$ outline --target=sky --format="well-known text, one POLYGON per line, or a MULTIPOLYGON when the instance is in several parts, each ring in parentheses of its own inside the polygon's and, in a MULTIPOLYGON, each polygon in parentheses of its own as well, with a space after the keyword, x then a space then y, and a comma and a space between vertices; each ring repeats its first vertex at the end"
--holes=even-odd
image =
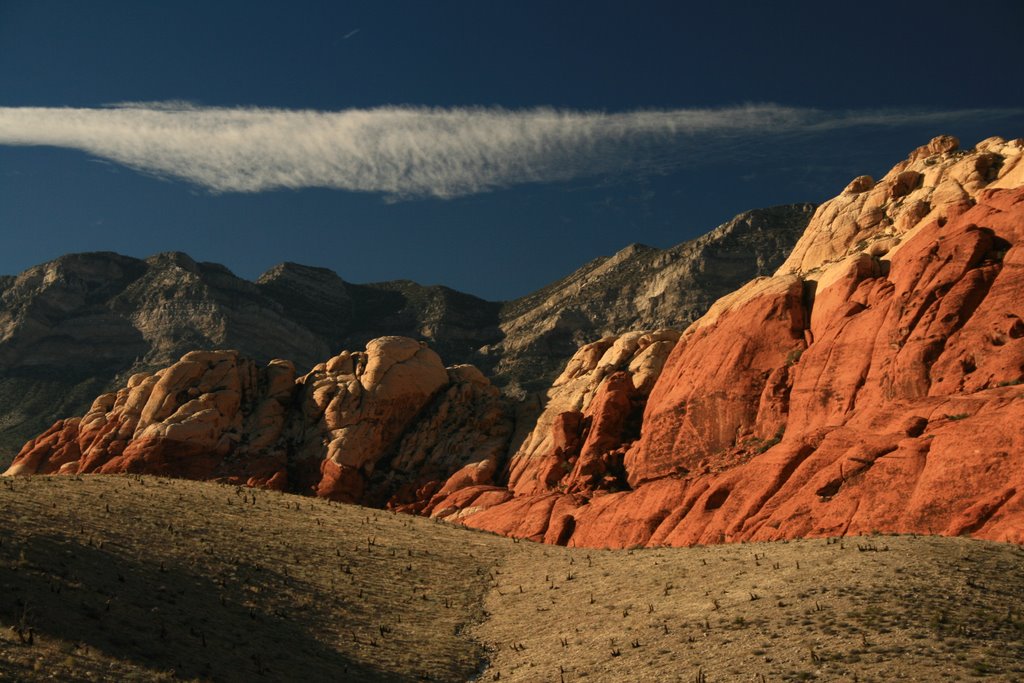
POLYGON ((352 283, 402 279, 448 286, 496 301, 521 296, 634 242, 664 247, 698 236, 746 209, 833 197, 857 174, 879 175, 938 133, 958 135, 965 147, 992 135, 1024 137, 1024 94, 1019 71, 1024 2, 929 3, 492 1, 326 2, 147 2, 0 0, 0 274, 14 274, 65 253, 108 250, 139 257, 182 250, 198 260, 219 262, 249 280, 283 260, 328 267, 352 283))

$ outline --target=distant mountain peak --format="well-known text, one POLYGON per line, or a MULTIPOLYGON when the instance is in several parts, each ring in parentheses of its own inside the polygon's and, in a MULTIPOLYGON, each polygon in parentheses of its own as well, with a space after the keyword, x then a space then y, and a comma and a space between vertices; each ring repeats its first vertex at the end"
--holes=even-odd
POLYGON ((199 273, 199 265, 194 259, 184 252, 176 251, 169 251, 155 254, 145 259, 145 262, 155 267, 177 267, 192 273, 199 273))
POLYGON ((257 278, 256 283, 261 284, 277 279, 306 279, 324 281, 336 281, 340 283, 344 283, 341 277, 334 271, 328 268, 307 265, 286 261, 271 267, 257 278))

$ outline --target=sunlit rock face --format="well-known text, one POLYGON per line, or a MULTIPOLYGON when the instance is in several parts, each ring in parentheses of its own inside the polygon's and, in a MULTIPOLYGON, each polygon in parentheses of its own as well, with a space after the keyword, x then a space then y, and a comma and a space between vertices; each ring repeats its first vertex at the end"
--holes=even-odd
POLYGON ((680 334, 673 330, 661 330, 650 332, 633 332, 587 344, 574 355, 547 394, 547 403, 530 434, 512 455, 501 480, 502 487, 451 478, 423 510, 433 516, 459 520, 470 518, 494 531, 565 543, 573 528, 557 527, 557 519, 571 525, 572 514, 586 499, 628 489, 623 461, 628 448, 637 438, 647 397, 680 334))
POLYGON ((25 445, 7 473, 147 472, 248 484, 425 514, 493 532, 551 543, 599 547, 673 545, 883 532, 970 534, 994 540, 1024 542, 1024 236, 1024 141, 985 140, 969 151, 942 136, 915 151, 881 179, 857 177, 836 197, 818 208, 792 253, 773 275, 754 279, 721 298, 682 332, 662 328, 606 335, 579 348, 547 391, 538 418, 510 404, 477 368, 463 364, 446 368, 437 354, 421 341, 395 335, 374 339, 361 351, 341 352, 299 377, 289 361, 255 362, 234 351, 195 351, 157 372, 133 375, 120 390, 97 397, 85 417, 64 419, 25 445))
POLYGON ((204 479, 228 476, 254 484, 284 487, 286 454, 281 443, 286 407, 292 403, 295 392, 295 367, 288 361, 274 361, 263 368, 233 351, 194 351, 183 356, 180 361, 154 374, 140 373, 132 376, 123 389, 99 396, 84 417, 63 419, 23 448, 6 474, 41 473, 139 472, 204 479))
MULTIPOLYGON (((599 546, 674 545, 864 533, 876 531, 974 535, 995 540, 1024 541, 1024 283, 1024 142, 990 138, 963 152, 953 138, 941 137, 914 152, 879 181, 861 176, 817 211, 792 254, 774 276, 756 280, 718 301, 675 345, 646 400, 639 437, 623 452, 619 492, 602 486, 592 478, 572 478, 578 467, 558 469, 554 453, 577 452, 581 420, 568 410, 541 422, 528 443, 545 443, 541 458, 524 458, 512 468, 508 492, 466 490, 435 507, 435 513, 480 528, 552 542, 599 546)), ((574 402, 591 406, 590 425, 614 421, 624 405, 621 380, 609 383, 603 400, 587 400, 590 385, 581 386, 574 402)))
POLYGON ((134 375, 121 390, 98 397, 85 417, 61 420, 25 445, 6 474, 144 473, 221 481, 305 493, 350 502, 385 500, 399 487, 417 489, 433 481, 437 484, 459 471, 473 469, 476 482, 490 482, 511 433, 511 408, 480 372, 468 365, 445 369, 438 355, 421 343, 401 336, 373 339, 362 352, 343 352, 298 378, 293 363, 277 359, 263 366, 230 351, 199 351, 187 353, 178 362, 155 373, 134 375))

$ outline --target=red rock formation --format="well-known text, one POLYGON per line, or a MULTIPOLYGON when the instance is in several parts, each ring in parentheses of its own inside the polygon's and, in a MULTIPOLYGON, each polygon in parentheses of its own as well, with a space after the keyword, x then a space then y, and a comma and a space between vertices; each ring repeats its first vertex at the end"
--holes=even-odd
POLYGON ((285 409, 295 394, 295 369, 289 361, 273 361, 263 369, 232 351, 197 351, 186 354, 179 362, 155 374, 135 374, 123 390, 98 397, 85 417, 63 420, 48 431, 25 445, 6 474, 41 473, 141 472, 199 479, 223 479, 240 483, 251 482, 264 486, 272 480, 277 488, 286 480, 286 453, 281 441, 285 409))
POLYGON ((374 473, 377 464, 396 443, 438 391, 448 384, 448 375, 438 355, 414 340, 400 337, 386 337, 368 342, 366 353, 351 354, 346 352, 315 368, 301 382, 305 390, 300 400, 304 421, 296 431, 295 438, 300 445, 296 460, 317 463, 320 468, 319 482, 310 482, 318 496, 355 503, 364 497, 369 477, 374 473))
POLYGON ((575 531, 574 510, 593 496, 626 488, 623 460, 626 450, 639 434, 639 422, 646 399, 679 335, 676 331, 662 330, 648 333, 634 332, 585 345, 575 354, 548 394, 548 402, 533 431, 509 462, 507 473, 507 489, 483 486, 456 473, 420 511, 457 522, 475 515, 474 525, 483 524, 492 531, 553 543, 566 543, 575 531), (492 507, 495 513, 482 514, 492 507))
POLYGON ((573 357, 548 394, 548 402, 533 431, 510 461, 507 487, 518 495, 564 490, 589 491, 617 486, 624 450, 638 435, 639 420, 647 397, 679 335, 674 331, 662 330, 648 333, 634 332, 617 337, 608 337, 583 347, 573 357))
POLYGON ((553 385, 536 426, 502 469, 502 453, 513 429, 509 409, 482 375, 466 366, 445 370, 435 354, 411 339, 387 338, 371 342, 365 353, 343 353, 295 381, 290 365, 277 361, 262 369, 230 352, 193 353, 159 374, 135 376, 120 392, 99 397, 86 417, 63 420, 25 446, 9 472, 145 471, 201 478, 220 478, 414 511, 507 535, 580 546, 678 545, 866 533, 873 531, 960 534, 1024 543, 1024 171, 1024 141, 985 140, 972 151, 959 151, 955 140, 944 136, 917 150, 879 181, 860 176, 818 210, 792 255, 773 277, 758 279, 721 300, 684 332, 627 333, 582 347, 553 385))
POLYGON ((787 367, 804 348, 805 312, 802 281, 792 276, 769 281, 770 287, 759 287, 756 295, 719 317, 716 325, 697 328, 677 345, 652 392, 645 416, 642 440, 627 456, 626 463, 631 487, 668 476, 698 472, 717 467, 718 454, 747 440, 771 439, 783 428, 789 378, 787 367))
MULTIPOLYGON (((589 471, 571 421, 563 415, 541 427, 549 438, 518 465, 540 460, 532 479, 513 467, 509 499, 439 501, 433 514, 501 533, 586 546, 679 545, 873 532, 966 533, 989 539, 1024 542, 1024 203, 1024 142, 988 139, 971 152, 958 152, 955 140, 943 136, 913 154, 877 183, 866 177, 855 179, 839 197, 821 206, 791 257, 774 277, 755 281, 724 299, 686 331, 669 358, 648 399, 641 436, 625 453, 624 466, 630 491, 605 492, 592 477, 570 478, 568 488, 552 487, 558 469, 542 464, 580 451, 572 474, 589 471)), ((622 397, 609 387, 601 400, 590 401, 589 424, 615 424, 622 412, 622 397)))
POLYGON ((297 379, 291 362, 274 361, 262 368, 233 351, 191 352, 173 365, 154 374, 133 376, 123 390, 97 398, 87 416, 63 420, 24 446, 6 474, 138 472, 196 479, 210 479, 317 495, 352 502, 384 502, 395 489, 410 488, 420 508, 452 473, 461 472, 468 484, 488 484, 497 469, 512 427, 509 407, 479 371, 467 365, 445 370, 438 356, 419 342, 397 336, 369 341, 366 352, 340 354, 297 379), (434 489, 414 493, 433 480, 434 489))
MULTIPOLYGON (((389 497, 387 507, 407 512, 420 512, 428 505, 435 493, 443 496, 465 487, 490 484, 502 465, 513 427, 510 406, 477 368, 468 364, 448 368, 449 386, 401 440, 389 464, 387 476, 391 479, 407 482, 389 497)), ((383 487, 389 492, 393 487, 383 487)), ((374 503, 382 501, 362 501, 374 503)))

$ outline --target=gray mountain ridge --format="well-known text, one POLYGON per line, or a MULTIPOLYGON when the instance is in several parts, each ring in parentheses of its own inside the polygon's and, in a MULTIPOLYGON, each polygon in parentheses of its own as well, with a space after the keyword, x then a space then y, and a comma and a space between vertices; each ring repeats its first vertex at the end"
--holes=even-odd
POLYGON ((610 257, 597 258, 560 280, 515 301, 492 302, 442 286, 426 286, 405 280, 365 284, 349 283, 329 269, 282 262, 252 282, 238 277, 221 264, 197 262, 184 253, 170 252, 139 259, 108 252, 69 254, 33 267, 16 276, 0 276, 0 465, 6 464, 22 444, 61 417, 84 413, 93 398, 136 372, 164 367, 192 349, 233 348, 260 361, 286 357, 305 370, 343 349, 361 349, 368 340, 388 334, 425 339, 448 364, 473 363, 516 398, 545 389, 580 344, 632 329, 685 328, 719 297, 755 277, 770 273, 781 263, 803 231, 815 208, 809 203, 748 211, 700 237, 663 250, 634 243, 610 257))

